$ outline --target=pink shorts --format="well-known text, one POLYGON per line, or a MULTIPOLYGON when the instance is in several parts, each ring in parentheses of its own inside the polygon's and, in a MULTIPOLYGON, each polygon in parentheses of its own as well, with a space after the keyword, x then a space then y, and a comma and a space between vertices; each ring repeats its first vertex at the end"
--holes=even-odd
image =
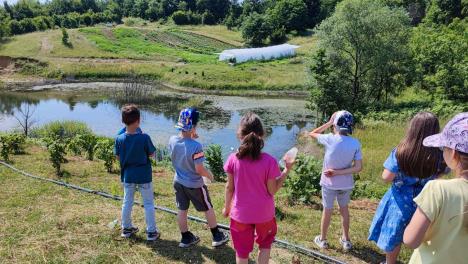
POLYGON ((258 244, 260 249, 270 249, 273 242, 274 242, 277 231, 277 226, 275 217, 272 220, 264 223, 258 224, 243 224, 231 219, 230 224, 231 235, 235 250, 238 257, 244 259, 248 258, 253 249, 254 241, 258 244))

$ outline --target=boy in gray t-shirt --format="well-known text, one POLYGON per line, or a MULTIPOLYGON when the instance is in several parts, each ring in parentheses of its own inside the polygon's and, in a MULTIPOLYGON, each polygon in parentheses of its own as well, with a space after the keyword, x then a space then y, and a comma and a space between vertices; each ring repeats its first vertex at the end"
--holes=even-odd
POLYGON ((205 160, 202 145, 193 138, 197 138, 196 128, 199 118, 199 113, 196 109, 190 108, 186 108, 181 111, 176 127, 181 133, 177 136, 172 136, 169 141, 172 163, 175 171, 174 186, 176 197, 176 202, 178 209, 178 223, 182 237, 179 247, 188 247, 199 242, 200 238, 191 233, 188 229, 187 219, 190 202, 193 204, 197 211, 204 212, 213 236, 212 246, 216 247, 224 244, 229 240, 229 236, 225 233, 220 231, 218 227, 215 215, 207 187, 204 183, 202 176, 213 181, 213 176, 211 172, 205 168, 203 164, 205 160))
POLYGON ((350 201, 350 195, 354 186, 353 173, 357 173, 362 170, 362 159, 361 146, 359 141, 351 136, 354 123, 352 114, 347 111, 337 111, 327 123, 313 130, 309 135, 319 141, 317 142, 325 147, 325 153, 320 184, 322 188, 322 195, 323 211, 321 223, 321 234, 315 237, 314 241, 317 246, 321 248, 328 248, 327 235, 333 211, 334 201, 337 200, 342 218, 342 229, 343 233, 339 241, 345 251, 350 250, 352 246, 349 235, 349 215, 348 204, 350 201), (334 134, 323 134, 324 131, 333 126, 334 134))

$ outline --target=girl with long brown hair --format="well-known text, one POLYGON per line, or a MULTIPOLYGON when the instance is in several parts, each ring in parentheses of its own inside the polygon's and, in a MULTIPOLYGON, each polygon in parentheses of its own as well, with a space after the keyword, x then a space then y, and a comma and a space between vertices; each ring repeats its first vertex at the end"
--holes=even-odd
POLYGON ((420 112, 414 116, 411 120, 405 136, 401 141, 396 148, 394 148, 385 162, 382 177, 385 182, 392 183, 391 187, 385 194, 380 203, 375 215, 369 231, 369 240, 376 242, 378 247, 386 253, 386 263, 396 263, 399 253, 404 231, 416 209, 416 204, 412 201, 421 191, 425 184, 429 181, 435 179, 438 175, 444 171, 446 167, 443 161, 442 152, 437 148, 427 147, 423 145, 424 138, 439 133, 440 128, 438 119, 434 114, 427 112, 420 112))
POLYGON ((275 215, 274 195, 282 186, 293 164, 285 158, 286 167, 281 173, 278 163, 275 158, 261 151, 264 145, 263 137, 265 133, 260 119, 256 114, 248 113, 241 120, 238 131, 238 137, 242 143, 237 152, 230 155, 224 166, 228 178, 225 195, 225 205, 222 215, 231 217, 230 226, 232 239, 236 253, 236 260, 237 264, 248 263, 249 254, 253 250, 254 240, 259 246, 258 264, 269 263, 271 246, 274 241, 277 229, 275 215))

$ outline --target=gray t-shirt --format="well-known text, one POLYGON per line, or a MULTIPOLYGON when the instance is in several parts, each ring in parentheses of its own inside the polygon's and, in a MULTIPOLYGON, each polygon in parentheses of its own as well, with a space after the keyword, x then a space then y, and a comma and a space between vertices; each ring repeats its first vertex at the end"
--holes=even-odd
MULTIPOLYGON (((325 152, 323 164, 323 170, 332 169, 338 170, 350 168, 354 160, 362 160, 361 143, 353 137, 333 134, 324 134, 317 137, 319 143, 325 146, 325 152)), ((332 190, 348 190, 354 187, 353 174, 327 177, 322 173, 320 185, 332 190)))
POLYGON ((178 136, 172 136, 169 141, 169 148, 171 153, 172 163, 175 170, 175 174, 174 181, 186 187, 191 188, 201 188, 204 184, 202 177, 197 173, 195 168, 195 164, 203 163, 205 161, 205 157, 203 151, 202 145, 198 142, 190 138, 185 138, 178 136))

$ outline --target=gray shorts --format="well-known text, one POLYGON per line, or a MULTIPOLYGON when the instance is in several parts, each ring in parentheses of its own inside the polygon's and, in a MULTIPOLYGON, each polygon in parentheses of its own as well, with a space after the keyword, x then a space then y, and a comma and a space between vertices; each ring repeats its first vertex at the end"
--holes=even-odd
POLYGON ((353 189, 343 190, 333 190, 326 187, 322 186, 322 203, 324 208, 331 209, 334 207, 334 202, 336 198, 337 202, 340 207, 346 206, 348 205, 350 201, 350 197, 352 190, 353 189))
POLYGON ((180 183, 174 182, 174 187, 175 191, 177 208, 184 211, 188 209, 191 201, 197 211, 201 212, 205 212, 212 208, 213 208, 206 184, 202 187, 198 188, 190 188, 186 187, 180 183))

